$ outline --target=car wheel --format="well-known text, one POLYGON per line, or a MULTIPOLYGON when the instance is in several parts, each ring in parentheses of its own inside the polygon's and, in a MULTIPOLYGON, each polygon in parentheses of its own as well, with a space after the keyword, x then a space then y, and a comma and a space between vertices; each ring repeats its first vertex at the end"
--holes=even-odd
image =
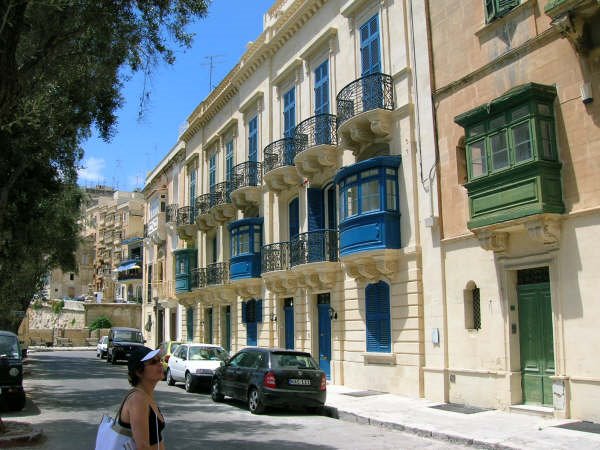
POLYGON ((171 373, 170 369, 167 369, 166 381, 169 386, 173 386, 175 385, 175 381, 172 376, 171 373))
POLYGON ((193 392, 195 388, 194 382, 192 376, 190 372, 187 372, 185 376, 185 388, 186 392, 193 392))
POLYGON ((212 381, 211 388, 211 397, 214 402, 221 402, 224 400, 224 396, 220 391, 220 387, 218 379, 214 378, 212 381))
POLYGON ((257 388, 252 388, 249 393, 248 398, 248 406, 251 413, 256 414, 260 414, 264 412, 265 408, 263 404, 261 396, 257 388))
POLYGON ((101 351, 100 358, 103 359, 107 357, 107 355, 105 351, 101 351))
POLYGON ((7 406, 10 411, 21 411, 25 406, 26 401, 26 397, 24 391, 13 395, 10 395, 7 399, 7 406))
POLYGON ((111 358, 111 363, 114 365, 118 364, 117 363, 117 359, 115 354, 113 352, 113 354, 111 358))
POLYGON ((111 357, 109 353, 107 351, 106 362, 109 363, 111 362, 111 357))
POLYGON ((97 351, 96 355, 99 359, 101 357, 101 353, 98 351, 97 351))

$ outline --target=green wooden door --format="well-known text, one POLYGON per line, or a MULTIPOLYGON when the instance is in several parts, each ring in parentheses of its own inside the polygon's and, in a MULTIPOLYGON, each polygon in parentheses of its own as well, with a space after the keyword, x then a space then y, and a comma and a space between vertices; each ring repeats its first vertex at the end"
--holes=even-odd
POLYGON ((546 282, 518 285, 519 316, 523 403, 532 404, 552 405, 552 382, 549 377, 555 374, 551 301, 550 292, 550 284, 546 282))

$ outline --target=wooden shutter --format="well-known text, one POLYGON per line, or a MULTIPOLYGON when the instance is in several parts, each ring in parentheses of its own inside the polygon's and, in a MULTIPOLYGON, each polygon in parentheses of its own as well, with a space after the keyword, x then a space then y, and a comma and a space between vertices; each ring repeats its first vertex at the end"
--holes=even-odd
POLYGON ((296 196, 289 204, 289 212, 288 216, 289 220, 289 235, 290 239, 297 237, 299 233, 299 200, 296 196))
POLYGON ((381 281, 377 283, 368 285, 365 292, 366 309, 367 341, 367 351, 372 352, 391 352, 391 331, 390 314, 389 285, 381 281))
POLYGON ((255 318, 256 322, 261 322, 262 324, 263 318, 263 301, 264 300, 260 299, 256 301, 256 307, 255 318))
POLYGON ((307 190, 308 210, 308 231, 312 231, 319 230, 323 229, 324 225, 323 202, 323 193, 320 189, 314 188, 310 188, 307 190))
POLYGON ((241 313, 242 319, 241 317, 242 323, 247 323, 247 306, 246 302, 242 302, 241 307, 241 313))

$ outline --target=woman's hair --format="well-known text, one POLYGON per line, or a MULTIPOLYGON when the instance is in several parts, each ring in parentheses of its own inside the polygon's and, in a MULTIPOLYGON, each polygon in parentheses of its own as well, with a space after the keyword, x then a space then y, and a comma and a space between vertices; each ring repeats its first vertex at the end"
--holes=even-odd
POLYGON ((139 362, 137 365, 133 366, 129 365, 128 368, 128 380, 130 384, 130 385, 134 387, 138 385, 141 379, 138 372, 143 372, 144 370, 144 362, 139 362))

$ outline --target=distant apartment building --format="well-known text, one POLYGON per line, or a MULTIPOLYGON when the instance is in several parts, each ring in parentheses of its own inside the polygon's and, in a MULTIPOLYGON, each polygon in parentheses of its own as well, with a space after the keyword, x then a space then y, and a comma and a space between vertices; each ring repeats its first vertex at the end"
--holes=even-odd
POLYGON ((264 30, 216 89, 192 112, 177 144, 146 180, 146 223, 143 315, 149 343, 168 338, 218 343, 232 352, 247 345, 273 346, 310 351, 333 382, 359 388, 423 396, 425 352, 434 330, 423 328, 426 310, 435 315, 442 300, 433 119, 431 101, 426 13, 422 2, 297 0, 276 2, 264 17, 264 30))
POLYGON ((506 1, 502 0, 438 0, 428 2, 433 54, 433 102, 435 106, 439 155, 443 233, 441 243, 444 278, 444 300, 435 316, 425 316, 425 330, 439 329, 441 346, 428 348, 425 368, 425 397, 457 403, 600 421, 600 363, 593 357, 598 340, 597 268, 600 263, 600 184, 597 170, 600 159, 600 3, 595 0, 506 1))
POLYGON ((96 302, 128 302, 132 301, 141 302, 142 294, 142 273, 143 257, 142 244, 144 223, 143 221, 144 199, 142 194, 138 192, 115 191, 111 198, 106 198, 87 208, 84 232, 84 238, 88 239, 93 242, 94 254, 92 292, 96 302))

